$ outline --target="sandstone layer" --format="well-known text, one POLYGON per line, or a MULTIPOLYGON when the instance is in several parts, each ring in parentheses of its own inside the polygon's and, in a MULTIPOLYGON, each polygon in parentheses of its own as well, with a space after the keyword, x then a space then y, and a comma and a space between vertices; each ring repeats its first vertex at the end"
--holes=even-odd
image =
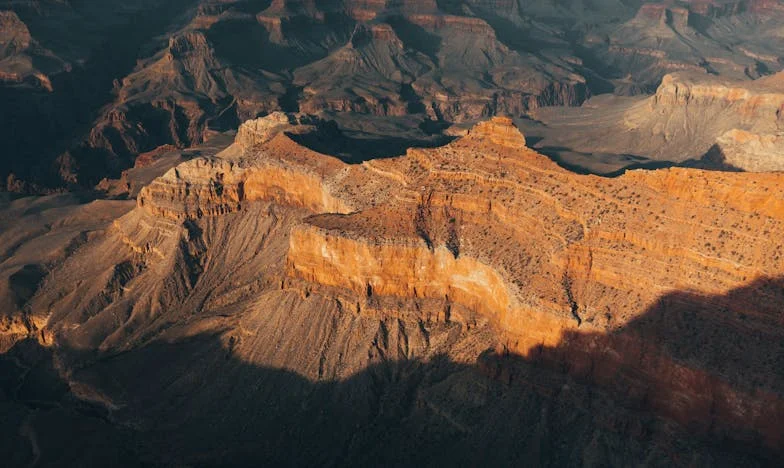
POLYGON ((624 464, 632 460, 694 465, 764 463, 778 458, 784 448, 781 303, 784 256, 779 240, 784 227, 781 174, 712 173, 694 169, 631 171, 617 178, 576 175, 530 149, 510 119, 498 118, 476 125, 467 135, 441 148, 412 149, 404 156, 350 165, 297 144, 287 132, 258 133, 282 124, 282 116, 244 124, 235 143, 220 155, 183 162, 141 190, 136 208, 62 261, 25 303, 26 333, 54 353, 59 371, 77 397, 109 409, 112 423, 149 430, 152 438, 141 437, 135 453, 149 460, 184 463, 289 461, 293 463, 390 461, 429 462, 485 456, 500 463, 537 457, 544 464, 624 464), (350 422, 351 431, 336 428, 319 438, 337 420, 350 422))

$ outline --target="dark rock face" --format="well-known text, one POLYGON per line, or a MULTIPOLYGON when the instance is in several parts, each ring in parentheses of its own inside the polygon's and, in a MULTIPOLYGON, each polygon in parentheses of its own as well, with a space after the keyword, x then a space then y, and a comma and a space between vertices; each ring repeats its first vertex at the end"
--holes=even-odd
POLYGON ((4 26, 13 22, 15 33, 0 38, 0 100, 4 108, 0 115, 0 136, 6 144, 0 159, 0 178, 5 188, 7 177, 12 174, 16 183, 6 188, 38 192, 93 180, 127 167, 127 162, 90 144, 89 134, 102 107, 113 100, 113 87, 117 80, 131 71, 145 44, 166 30, 173 18, 193 1, 177 0, 163 4, 150 0, 132 0, 123 2, 107 2, 93 3, 61 1, 0 1, 4 26), (25 28, 31 39, 23 41, 25 28))
MULTIPOLYGON (((0 165, 0 178, 7 189, 33 191, 72 185, 91 186, 132 166, 136 156, 166 144, 185 147, 203 142, 212 131, 236 128, 242 121, 279 110, 340 115, 343 122, 361 122, 364 116, 404 119, 411 125, 427 121, 458 123, 498 115, 522 116, 539 107, 553 105, 577 106, 593 94, 611 92, 629 94, 653 92, 666 72, 692 69, 744 80, 780 70, 777 51, 784 45, 777 32, 784 21, 780 1, 722 2, 694 1, 685 6, 637 1, 566 2, 468 1, 381 1, 333 0, 324 2, 236 0, 179 0, 162 4, 148 0, 90 5, 79 2, 0 2, 0 100, 13 111, 0 114, 0 137, 8 144, 0 165)), ((364 132, 380 131, 365 124, 364 132)))

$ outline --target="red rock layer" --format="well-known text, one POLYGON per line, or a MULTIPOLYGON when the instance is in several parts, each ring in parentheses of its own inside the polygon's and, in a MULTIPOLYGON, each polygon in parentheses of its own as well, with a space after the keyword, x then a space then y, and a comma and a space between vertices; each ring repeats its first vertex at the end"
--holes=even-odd
POLYGON ((780 451, 784 446, 780 422, 784 416, 784 380, 778 368, 784 335, 781 312, 774 307, 784 299, 778 284, 784 272, 784 252, 778 240, 784 231, 784 198, 779 189, 783 175, 715 173, 683 169, 633 171, 615 179, 574 175, 524 146, 524 139, 506 118, 477 125, 467 136, 443 148, 412 150, 404 157, 350 166, 306 150, 281 133, 236 162, 186 163, 145 189, 139 200, 140 207, 166 217, 215 216, 260 199, 303 207, 318 213, 292 231, 287 259, 288 275, 312 283, 351 291, 357 298, 384 297, 441 301, 447 311, 453 303, 490 319, 508 351, 557 368, 613 392, 628 404, 648 410, 710 437, 726 437, 780 451))

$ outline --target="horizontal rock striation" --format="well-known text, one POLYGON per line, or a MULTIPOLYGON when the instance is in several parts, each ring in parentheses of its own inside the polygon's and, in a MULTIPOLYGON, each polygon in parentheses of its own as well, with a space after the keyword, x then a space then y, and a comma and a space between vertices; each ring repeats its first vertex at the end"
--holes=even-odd
POLYGON ((509 143, 514 129, 507 119, 481 125, 461 141, 441 149, 418 151, 378 172, 398 184, 403 170, 403 191, 394 195, 401 213, 372 209, 348 216, 325 215, 307 220, 312 227, 294 229, 288 256, 290 272, 309 281, 348 288, 360 295, 443 298, 483 314, 498 328, 508 350, 568 368, 571 373, 616 392, 643 392, 629 397, 644 407, 710 434, 754 433, 768 447, 780 451, 783 437, 774 421, 782 416, 781 380, 771 365, 783 356, 778 341, 783 330, 759 328, 779 320, 769 305, 781 300, 779 292, 761 302, 745 302, 732 292, 713 307, 689 309, 670 297, 672 291, 684 290, 719 295, 761 278, 778 278, 784 265, 781 249, 768 235, 783 227, 784 201, 775 188, 779 175, 740 176, 712 174, 692 170, 636 171, 618 179, 573 176, 525 148, 521 136, 509 143), (684 360, 681 337, 659 335, 669 328, 647 314, 683 314, 683 327, 717 327, 717 332, 694 331, 705 346, 684 360), (722 343, 721 334, 739 335, 770 344, 747 349, 722 343), (716 355, 742 353, 755 364, 746 369, 714 361, 716 355), (424 187, 428 191, 406 195, 406 187, 424 187), (688 313, 704 315, 693 325, 688 323, 688 313))
POLYGON ((778 134, 758 134, 736 129, 727 132, 720 137, 714 146, 702 159, 708 163, 733 170, 739 170, 753 172, 771 172, 784 170, 784 158, 782 158, 782 149, 784 149, 784 137, 778 134))
POLYGON ((348 212, 351 207, 331 194, 321 171, 336 171, 337 160, 323 161, 316 167, 308 167, 303 164, 308 158, 306 149, 297 167, 292 160, 267 159, 258 164, 245 160, 243 154, 254 151, 265 143, 270 143, 264 151, 273 151, 278 145, 292 142, 282 131, 287 130, 294 132, 305 130, 297 121, 298 117, 281 114, 274 114, 265 118, 247 122, 240 127, 234 145, 226 151, 233 154, 233 159, 196 159, 176 166, 141 190, 137 200, 138 206, 155 215, 180 220, 192 217, 215 216, 239 210, 243 203, 261 200, 274 200, 282 204, 295 205, 315 211, 348 212))
POLYGON ((540 124, 524 122, 539 140, 536 144, 554 158, 594 172, 604 157, 621 167, 656 167, 666 163, 719 169, 759 171, 777 170, 779 157, 771 145, 782 124, 781 110, 784 105, 784 90, 781 73, 751 81, 740 81, 689 72, 667 74, 651 97, 624 98, 599 96, 589 101, 587 105, 566 112, 562 109, 539 109, 533 115, 540 124), (728 153, 735 153, 736 165, 722 163, 721 147, 726 147, 728 153), (752 143, 753 138, 743 137, 752 134, 760 136, 760 144, 752 143), (743 151, 748 153, 749 162, 743 162, 743 151), (741 149, 742 141, 748 141, 749 147, 741 149))
MULTIPOLYGON (((296 366, 319 379, 333 365, 337 376, 363 368, 358 356, 402 356, 441 350, 470 361, 489 348, 498 352, 485 371, 507 383, 520 380, 543 396, 557 390, 519 376, 513 355, 527 364, 608 394, 614 415, 631 411, 673 427, 651 431, 670 448, 685 433, 708 445, 729 440, 744 453, 779 454, 784 448, 784 436, 778 423, 784 416, 784 386, 781 311, 784 252, 778 240, 784 229, 784 202, 780 174, 720 173, 689 169, 633 171, 616 178, 575 175, 530 149, 510 118, 496 118, 475 126, 466 136, 440 148, 409 150, 405 156, 350 165, 299 146, 288 133, 281 114, 244 125, 234 145, 214 158, 198 158, 181 164, 142 190, 135 210, 115 222, 110 232, 68 260, 29 302, 46 321, 44 337, 77 349, 99 349, 107 353, 127 351, 173 333, 195 333, 220 326, 248 340, 270 312, 282 323, 299 320, 288 338, 276 331, 257 344, 271 364, 296 366), (329 310, 336 320, 356 320, 382 331, 316 339, 305 322, 329 310), (323 341, 331 351, 320 358, 307 350, 290 356, 280 349, 323 341), (397 324, 411 342, 391 346, 390 320, 397 324), (456 337, 471 337, 470 345, 448 345, 456 337), (99 278, 89 284, 79 281, 85 276, 99 278)), ((243 359, 260 359, 254 348, 241 346, 243 359)), ((79 353, 67 353, 66 362, 80 362, 79 353)))
POLYGON ((702 77, 675 74, 665 76, 651 102, 653 108, 657 105, 668 106, 693 105, 709 105, 716 104, 726 106, 739 105, 738 110, 743 117, 754 118, 762 118, 767 120, 779 118, 776 111, 780 108, 784 99, 784 76, 777 75, 757 80, 752 84, 744 82, 730 82, 702 77))
MULTIPOLYGON (((256 203, 271 202, 315 213, 290 228, 282 278, 342 291, 368 311, 394 297, 402 301, 438 301, 448 322, 451 308, 470 311, 486 319, 497 332, 501 348, 605 389, 632 405, 674 421, 707 437, 726 437, 775 451, 782 450, 782 435, 775 422, 784 416, 784 381, 775 366, 782 356, 780 314, 768 306, 783 299, 774 286, 764 302, 736 290, 784 274, 784 254, 776 234, 784 229, 784 204, 777 174, 731 174, 682 169, 631 172, 616 179, 573 175, 525 146, 525 139, 507 118, 498 118, 479 124, 464 137, 439 149, 412 149, 405 157, 348 165, 298 146, 283 130, 287 117, 280 115, 244 124, 234 145, 219 157, 182 163, 141 191, 137 207, 149 216, 188 224, 241 216, 256 203), (718 297, 707 305, 691 305, 698 297, 718 297)), ((187 240, 196 228, 189 228, 183 251, 192 256, 199 245, 187 240)))

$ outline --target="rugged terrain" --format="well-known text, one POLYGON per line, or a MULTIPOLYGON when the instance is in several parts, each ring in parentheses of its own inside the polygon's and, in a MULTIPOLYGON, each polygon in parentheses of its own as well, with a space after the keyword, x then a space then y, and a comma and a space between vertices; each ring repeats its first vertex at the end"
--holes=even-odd
POLYGON ((693 165, 715 169, 763 172, 784 170, 784 160, 781 156, 782 108, 784 104, 784 74, 779 73, 752 81, 736 81, 687 72, 665 75, 655 94, 649 97, 597 96, 576 110, 553 107, 539 109, 520 123, 536 141, 534 146, 568 167, 594 173, 614 174, 628 167, 656 167, 677 164, 693 165))
POLYGON ((763 466, 776 465, 784 454, 784 245, 784 140, 780 128, 784 106, 784 4, 777 0, 570 0, 124 0, 0 0, 0 301, 0 455, 8 466, 331 465, 763 466))
POLYGON ((304 116, 276 114, 242 125, 232 146, 217 155, 185 161, 141 189, 134 209, 119 201, 116 210, 131 210, 113 221, 95 216, 85 239, 31 279, 22 261, 2 264, 28 291, 4 317, 3 401, 14 422, 6 426, 16 462, 67 462, 80 458, 53 442, 73 439, 83 456, 106 463, 223 464, 249 463, 358 464, 513 463, 606 466, 637 462, 673 465, 763 465, 778 461, 784 447, 782 288, 784 211, 780 174, 716 172, 682 168, 630 172, 615 178, 573 174, 530 148, 510 119, 499 118, 474 126, 467 135, 439 148, 413 149, 399 157, 352 164, 313 151, 295 141, 311 130, 304 116), (83 433, 101 432, 102 445, 85 446, 83 433), (76 428, 53 440, 45 434, 69 423, 76 428))
POLYGON ((0 177, 7 189, 19 192, 41 192, 64 187, 91 187, 105 177, 118 178, 123 170, 133 166, 136 157, 166 144, 184 148, 204 142, 214 130, 234 129, 243 121, 278 110, 326 113, 362 143, 353 153, 362 152, 361 160, 381 156, 373 148, 431 145, 433 135, 454 123, 471 122, 494 115, 525 116, 544 105, 578 106, 592 95, 653 93, 666 73, 688 71, 735 80, 759 78, 781 70, 783 12, 779 0, 656 2, 633 0, 570 1, 412 0, 395 1, 325 0, 181 0, 162 3, 149 0, 90 2, 71 0, 0 1, 0 97, 6 110, 0 116, 4 145, 0 177))

